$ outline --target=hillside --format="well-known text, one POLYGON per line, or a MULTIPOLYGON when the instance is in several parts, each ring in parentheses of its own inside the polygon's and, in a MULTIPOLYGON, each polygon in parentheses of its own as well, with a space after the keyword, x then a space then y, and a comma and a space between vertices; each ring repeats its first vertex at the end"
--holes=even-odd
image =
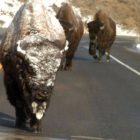
POLYGON ((106 0, 71 0, 73 4, 77 7, 80 7, 83 16, 91 15, 95 16, 93 15, 98 11, 96 10, 102 9, 116 21, 116 23, 123 25, 125 28, 130 29, 136 29, 137 32, 140 32, 140 14, 139 16, 140 8, 140 0, 106 0))
MULTIPOLYGON (((140 14, 139 16, 140 8, 140 0, 134 0, 136 1, 128 0, 69 0, 71 4, 77 7, 81 10, 82 17, 88 17, 89 15, 93 18, 95 13, 100 9, 102 9, 112 17, 116 22, 117 23, 124 26, 125 29, 135 29, 137 33, 138 31, 140 34, 140 14)), ((7 27, 7 26, 11 21, 14 15, 22 3, 23 2, 27 0, 2 0, 2 2, 0 6, 0 27, 7 27)), ((69 1, 67 0, 46 0, 46 2, 51 3, 55 2, 56 3, 65 1, 69 1)))

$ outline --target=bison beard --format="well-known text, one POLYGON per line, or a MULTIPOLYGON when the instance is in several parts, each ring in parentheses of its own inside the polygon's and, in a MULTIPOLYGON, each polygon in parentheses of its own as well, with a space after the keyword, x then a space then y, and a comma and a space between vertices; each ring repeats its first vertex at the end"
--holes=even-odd
POLYGON ((41 121, 45 113, 45 112, 49 105, 51 95, 53 90, 56 74, 61 62, 65 48, 65 42, 66 44, 65 35, 63 29, 58 21, 45 5, 43 0, 37 1, 39 0, 32 0, 32 2, 26 2, 19 10, 14 18, 5 35, 2 41, 1 46, 1 60, 3 65, 4 71, 4 81, 6 89, 9 102, 15 107, 16 115, 16 127, 23 128, 27 127, 27 121, 29 121, 29 126, 32 130, 37 132, 41 130, 41 121), (38 11, 35 9, 38 8, 38 11))

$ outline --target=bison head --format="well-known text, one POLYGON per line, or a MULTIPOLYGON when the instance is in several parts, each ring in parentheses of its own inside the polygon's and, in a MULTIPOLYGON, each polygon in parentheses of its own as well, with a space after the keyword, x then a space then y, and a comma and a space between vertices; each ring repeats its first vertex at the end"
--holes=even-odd
POLYGON ((97 18, 96 20, 92 21, 87 24, 89 35, 90 42, 89 45, 89 54, 91 55, 96 59, 97 59, 96 50, 97 48, 98 50, 98 43, 97 39, 98 41, 98 36, 101 31, 102 33, 102 31, 104 28, 104 23, 103 22, 98 20, 97 18))
POLYGON ((62 50, 59 49, 59 46, 53 42, 51 42, 47 40, 43 40, 43 38, 37 35, 29 35, 31 36, 26 36, 23 40, 19 40, 17 44, 16 51, 13 56, 13 60, 17 66, 16 70, 18 74, 18 80, 24 82, 20 84, 22 85, 25 84, 25 90, 29 93, 31 94, 31 100, 30 104, 32 112, 36 117, 36 119, 40 120, 43 116, 47 107, 48 107, 49 101, 53 88, 56 75, 56 73, 60 65, 61 61, 61 59, 63 56, 62 50), (14 56, 16 53, 16 59, 14 56))

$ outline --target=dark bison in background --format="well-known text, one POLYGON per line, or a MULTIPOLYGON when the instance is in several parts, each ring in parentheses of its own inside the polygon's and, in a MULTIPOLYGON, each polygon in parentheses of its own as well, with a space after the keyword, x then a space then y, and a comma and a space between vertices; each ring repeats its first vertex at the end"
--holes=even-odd
POLYGON ((12 22, 8 28, 6 33, 2 41, 0 50, 1 54, 1 61, 3 66, 4 72, 4 81, 6 89, 9 102, 15 107, 16 117, 16 127, 21 128, 27 128, 27 126, 32 130, 37 132, 41 130, 41 121, 44 114, 49 105, 50 99, 54 85, 56 74, 61 62, 65 48, 66 41, 65 34, 63 28, 56 17, 49 10, 45 5, 43 0, 32 0, 31 2, 27 2, 19 9, 14 18, 12 22))
POLYGON ((70 70, 72 67, 72 60, 77 49, 79 43, 83 34, 84 28, 83 23, 80 17, 81 16, 76 15, 73 10, 70 4, 66 3, 63 3, 56 16, 59 20, 65 31, 66 36, 66 40, 67 39, 69 43, 67 53, 66 51, 66 55, 65 59, 66 58, 63 62, 62 67, 64 67, 65 70, 70 70))
POLYGON ((111 47, 115 39, 116 35, 116 25, 114 21, 109 17, 101 10, 99 10, 95 15, 95 19, 87 24, 88 28, 90 41, 89 46, 89 54, 93 56, 95 59, 98 58, 100 62, 103 54, 104 55, 106 52, 106 58, 108 62, 110 59, 110 53, 111 47), (97 58, 96 51, 98 48, 99 55, 97 58))

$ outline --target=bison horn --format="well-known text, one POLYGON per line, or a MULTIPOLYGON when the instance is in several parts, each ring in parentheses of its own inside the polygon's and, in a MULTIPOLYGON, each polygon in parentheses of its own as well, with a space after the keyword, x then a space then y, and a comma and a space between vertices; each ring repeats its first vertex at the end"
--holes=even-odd
POLYGON ((100 27, 100 30, 102 30, 106 27, 104 25, 100 27))
POLYGON ((17 43, 18 47, 17 45, 17 52, 18 52, 24 55, 26 54, 26 51, 21 49, 21 45, 20 47, 21 42, 20 39, 17 43))

